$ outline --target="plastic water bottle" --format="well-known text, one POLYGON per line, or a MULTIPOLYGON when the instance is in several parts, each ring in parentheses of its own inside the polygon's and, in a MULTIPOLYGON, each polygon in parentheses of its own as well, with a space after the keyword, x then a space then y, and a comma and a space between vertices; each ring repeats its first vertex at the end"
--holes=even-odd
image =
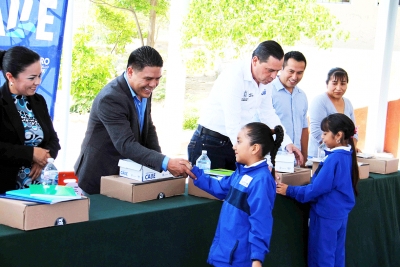
POLYGON ((48 162, 44 168, 43 171, 42 184, 51 185, 58 185, 58 175, 59 173, 57 169, 54 164, 54 159, 52 158, 48 158, 47 161, 48 162))
POLYGON ((318 158, 322 159, 323 158, 325 157, 325 150, 326 146, 325 143, 321 143, 321 145, 319 145, 318 150, 318 158))
POLYGON ((211 167, 211 162, 207 155, 207 151, 206 150, 202 150, 202 154, 196 161, 196 166, 206 172, 207 171, 209 171, 211 167))

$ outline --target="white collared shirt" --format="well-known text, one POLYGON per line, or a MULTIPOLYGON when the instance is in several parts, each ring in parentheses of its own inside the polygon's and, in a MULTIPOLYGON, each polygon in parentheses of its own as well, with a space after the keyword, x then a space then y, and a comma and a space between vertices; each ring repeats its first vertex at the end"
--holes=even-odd
MULTIPOLYGON (((238 133, 243 126, 251 122, 260 121, 266 124, 272 129, 277 125, 283 126, 273 107, 271 94, 272 90, 272 86, 261 84, 257 85, 251 74, 251 60, 247 59, 238 62, 229 67, 221 73, 215 82, 203 109, 198 123, 207 128, 229 137, 233 145, 236 143, 238 133)), ((285 130, 285 135, 282 144, 283 148, 292 142, 285 130)))

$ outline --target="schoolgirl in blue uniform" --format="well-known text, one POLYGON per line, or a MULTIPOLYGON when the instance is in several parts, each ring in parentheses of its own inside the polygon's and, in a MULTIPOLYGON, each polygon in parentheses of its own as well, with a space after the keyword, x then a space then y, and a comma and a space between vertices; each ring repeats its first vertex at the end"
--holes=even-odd
POLYGON ((261 266, 265 256, 269 251, 269 245, 272 232, 272 211, 276 194, 276 188, 274 170, 270 171, 264 157, 270 152, 272 165, 275 165, 275 157, 283 139, 284 134, 282 126, 276 126, 273 133, 277 136, 274 141, 272 130, 266 125, 259 122, 253 122, 244 126, 238 134, 237 143, 232 147, 235 151, 237 169, 232 175, 219 180, 211 177, 194 165, 191 171, 195 175, 193 184, 220 199, 224 199, 215 236, 211 246, 207 262, 216 267, 232 266, 243 267, 252 267, 261 266))
POLYGON ((359 179, 359 175, 353 136, 356 132, 353 121, 345 115, 340 113, 336 113, 328 116, 321 122, 322 136, 322 140, 328 148, 324 161, 319 166, 313 175, 310 184, 303 186, 292 186, 281 183, 277 185, 277 193, 288 196, 295 199, 300 202, 310 202, 311 206, 310 213, 308 248, 308 267, 316 267, 314 266, 326 267, 333 266, 338 267, 345 266, 345 241, 348 215, 355 204, 355 197, 357 194, 357 190, 356 186, 359 179))

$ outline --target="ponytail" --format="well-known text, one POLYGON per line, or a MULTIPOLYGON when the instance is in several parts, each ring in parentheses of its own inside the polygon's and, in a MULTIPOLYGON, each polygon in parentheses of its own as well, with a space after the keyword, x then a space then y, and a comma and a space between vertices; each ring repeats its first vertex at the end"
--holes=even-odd
MULTIPOLYGON (((250 139, 250 145, 259 144, 261 147, 261 153, 264 158, 269 152, 270 153, 272 165, 275 166, 275 158, 278 150, 283 140, 284 135, 284 131, 282 126, 278 125, 272 131, 266 124, 259 122, 253 122, 245 125, 243 128, 247 128, 247 134, 250 139), (276 136, 275 141, 273 138, 273 134, 277 135, 276 136)), ((274 166, 271 172, 274 178, 275 176, 275 169, 274 166)))
POLYGON ((353 135, 350 139, 349 137, 349 144, 351 145, 352 151, 352 184, 355 195, 357 196, 358 194, 357 184, 359 180, 359 170, 357 160, 356 149, 354 144, 353 135))
POLYGON ((274 141, 274 145, 270 153, 271 160, 272 166, 273 164, 272 172, 271 172, 274 178, 275 176, 275 159, 278 151, 280 147, 284 137, 284 131, 282 127, 283 126, 278 125, 274 127, 274 132, 276 136, 276 137, 274 141))

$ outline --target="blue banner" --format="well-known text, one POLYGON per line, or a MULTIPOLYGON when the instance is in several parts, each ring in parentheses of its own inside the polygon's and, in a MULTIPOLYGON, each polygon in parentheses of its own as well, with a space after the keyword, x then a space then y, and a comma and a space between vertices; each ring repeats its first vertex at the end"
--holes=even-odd
MULTIPOLYGON (((65 22, 68 3, 68 0, 0 0, 0 37, 0 50, 6 50, 13 46, 25 46, 35 51, 41 56, 42 74, 42 81, 36 92, 43 95, 46 100, 49 110, 49 114, 54 118, 54 109, 56 98, 61 57, 65 22)), ((2 85, 4 81, 3 74, 1 76, 0 81, 2 85)))

